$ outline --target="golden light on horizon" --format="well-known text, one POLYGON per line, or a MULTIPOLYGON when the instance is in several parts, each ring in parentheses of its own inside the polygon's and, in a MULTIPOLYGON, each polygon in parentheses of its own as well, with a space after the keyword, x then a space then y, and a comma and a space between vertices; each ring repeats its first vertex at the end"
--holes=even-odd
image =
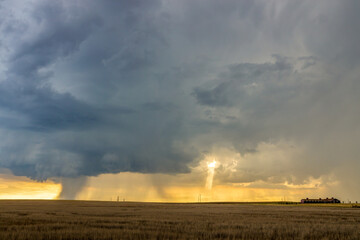
POLYGON ((0 174, 0 199, 56 199, 59 194, 61 190, 61 184, 50 181, 42 182, 37 182, 33 180, 23 177, 14 176, 9 174, 0 174))
MULTIPOLYGON (((210 189, 205 188, 202 181, 194 182, 188 182, 189 174, 168 175, 164 174, 153 174, 131 173, 128 172, 116 174, 105 174, 94 177, 89 177, 86 185, 79 193, 76 199, 81 200, 92 200, 115 201, 119 195, 120 201, 169 202, 196 202, 200 193, 204 202, 229 201, 229 202, 264 201, 280 201, 286 198, 289 201, 297 201, 304 196, 310 196, 315 192, 318 194, 326 196, 326 188, 316 188, 319 179, 313 179, 309 184, 296 186, 296 187, 285 183, 277 187, 268 185, 265 181, 252 184, 218 184, 210 189), (160 186, 159 183, 166 183, 160 186)), ((44 182, 37 182, 24 177, 18 177, 0 174, 0 199, 56 199, 61 191, 61 184, 50 181, 44 182)), ((209 169, 214 169, 216 166, 212 162, 209 169)))
MULTIPOLYGON (((93 200, 116 201, 118 196, 120 201, 167 202, 197 202, 201 193, 202 202, 215 202, 219 201, 224 202, 279 201, 285 200, 290 201, 298 201, 305 196, 313 196, 314 193, 326 196, 327 188, 316 187, 318 179, 313 179, 309 184, 296 186, 296 187, 285 183, 276 185, 260 181, 250 184, 246 183, 240 184, 230 184, 218 183, 209 190, 204 183, 208 176, 206 172, 202 175, 203 179, 194 179, 191 177, 196 177, 196 174, 180 174, 176 175, 156 174, 147 174, 126 172, 117 174, 105 174, 88 178, 86 187, 78 194, 77 199, 86 200, 93 200)), ((208 169, 214 169, 213 167, 208 169)))

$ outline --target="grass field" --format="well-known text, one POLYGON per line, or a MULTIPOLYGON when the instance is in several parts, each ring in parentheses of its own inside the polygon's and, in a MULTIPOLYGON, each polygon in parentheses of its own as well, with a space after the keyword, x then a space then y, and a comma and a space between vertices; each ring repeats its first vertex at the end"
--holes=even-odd
POLYGON ((360 208, 352 208, 348 205, 323 205, 319 206, 284 204, 238 204, 234 203, 220 204, 173 204, 151 203, 111 202, 81 201, 63 201, 1 200, 0 205, 0 239, 8 240, 75 239, 202 239, 360 239, 360 208))

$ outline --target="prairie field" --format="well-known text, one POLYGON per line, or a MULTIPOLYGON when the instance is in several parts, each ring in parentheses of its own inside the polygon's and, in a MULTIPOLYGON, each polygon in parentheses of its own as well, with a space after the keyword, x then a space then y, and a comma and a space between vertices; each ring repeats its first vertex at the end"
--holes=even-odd
POLYGON ((348 205, 306 205, 256 204, 224 203, 212 204, 204 203, 200 204, 190 203, 145 203, 123 202, 74 201, 46 200, 0 200, 0 239, 13 240, 30 240, 53 239, 65 240, 76 239, 84 240, 97 239, 224 239, 360 239, 360 208, 352 208, 348 205))

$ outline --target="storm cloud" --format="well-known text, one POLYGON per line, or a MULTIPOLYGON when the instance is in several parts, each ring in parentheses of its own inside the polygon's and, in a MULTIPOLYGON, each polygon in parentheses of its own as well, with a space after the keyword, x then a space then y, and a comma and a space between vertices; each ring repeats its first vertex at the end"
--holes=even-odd
MULTIPOLYGON (((214 153, 220 146, 242 156, 233 167, 224 161, 217 170, 215 183, 267 181, 303 184, 311 178, 335 179, 345 186, 351 196, 359 196, 353 182, 360 179, 355 170, 359 168, 357 140, 360 135, 360 119, 359 46, 360 36, 358 11, 360 7, 358 1, 208 1, 8 1, 0 1, 0 135, 0 168, 10 169, 13 174, 38 180, 75 178, 79 177, 81 185, 85 185, 84 177, 107 173, 130 172, 175 174, 188 172, 202 160, 205 153, 214 153)), ((69 196, 77 195, 75 190, 69 196)))

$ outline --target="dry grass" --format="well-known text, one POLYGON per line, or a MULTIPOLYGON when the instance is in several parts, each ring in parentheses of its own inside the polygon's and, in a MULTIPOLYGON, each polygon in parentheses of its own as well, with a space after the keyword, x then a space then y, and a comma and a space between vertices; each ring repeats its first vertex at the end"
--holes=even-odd
POLYGON ((238 204, 174 204, 107 202, 77 201, 26 201, 18 200, 12 201, 2 200, 0 204, 0 239, 16 240, 67 239, 184 239, 360 239, 360 208, 329 207, 325 206, 319 207, 314 206, 284 205, 238 204))

